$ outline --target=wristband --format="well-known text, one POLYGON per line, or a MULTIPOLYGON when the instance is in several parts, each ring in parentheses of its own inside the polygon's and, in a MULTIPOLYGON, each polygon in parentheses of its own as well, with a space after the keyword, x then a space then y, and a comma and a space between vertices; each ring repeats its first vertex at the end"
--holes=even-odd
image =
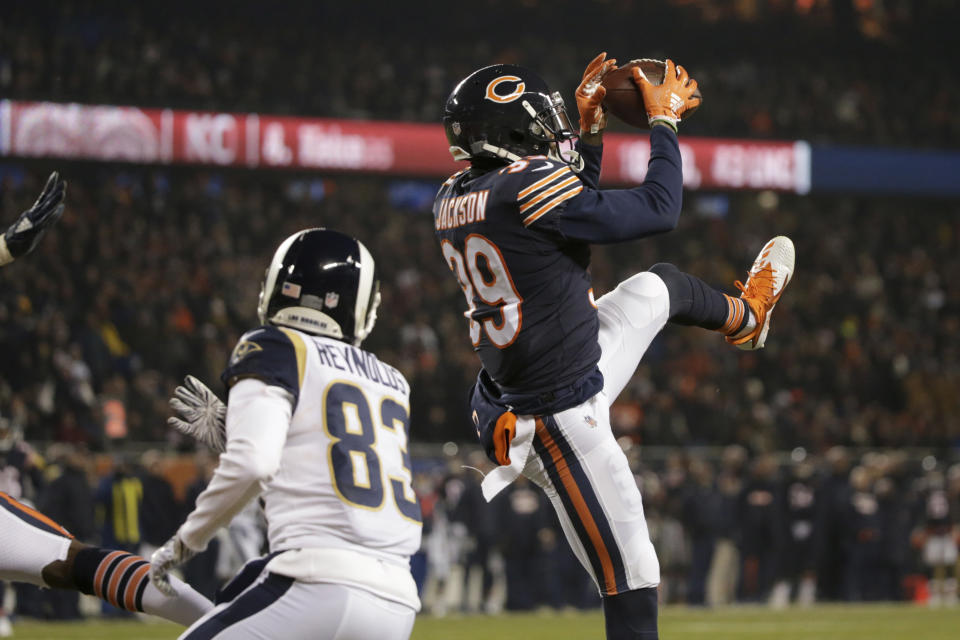
POLYGON ((672 129, 674 133, 679 133, 675 122, 671 119, 665 116, 654 116, 649 119, 649 121, 651 128, 656 125, 663 125, 667 126, 672 129))

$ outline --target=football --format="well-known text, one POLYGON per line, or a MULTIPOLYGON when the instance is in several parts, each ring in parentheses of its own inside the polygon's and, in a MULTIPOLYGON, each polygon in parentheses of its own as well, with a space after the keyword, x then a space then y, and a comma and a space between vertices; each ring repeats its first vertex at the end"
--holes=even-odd
MULTIPOLYGON (((602 83, 606 90, 604 104, 614 116, 629 125, 641 128, 649 128, 648 120, 642 96, 633 79, 631 68, 638 65, 652 84, 658 85, 663 82, 666 65, 664 61, 644 58, 633 60, 606 75, 602 83)), ((697 108, 692 108, 683 113, 682 119, 686 119, 695 112, 697 108)), ((693 95, 702 99, 699 86, 693 95)))

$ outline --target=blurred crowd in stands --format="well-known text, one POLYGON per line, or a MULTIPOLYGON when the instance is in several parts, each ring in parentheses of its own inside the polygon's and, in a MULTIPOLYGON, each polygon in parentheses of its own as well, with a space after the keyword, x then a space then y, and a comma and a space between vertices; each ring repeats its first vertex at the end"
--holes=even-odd
MULTIPOLYGON (((733 601, 956 599, 956 532, 960 517, 960 277, 960 227, 957 202, 831 195, 802 197, 767 193, 687 194, 679 230, 652 240, 593 250, 593 274, 598 295, 655 262, 670 262, 732 293, 761 245, 772 235, 789 234, 798 248, 797 276, 780 307, 765 351, 743 354, 710 333, 672 325, 656 340, 613 410, 613 424, 635 466, 670 601, 715 605, 733 601)), ((685 134, 957 148, 960 143, 960 87, 955 80, 955 9, 946 1, 670 2, 499 0, 477 3, 230 3, 145 3, 30 0, 6 5, 0 27, 0 96, 20 100, 50 100, 436 122, 444 98, 458 79, 484 62, 514 62, 537 68, 571 100, 584 64, 602 49, 619 58, 674 56, 698 78, 709 106, 682 127, 685 134)), ((364 346, 404 372, 410 382, 413 442, 472 441, 466 394, 479 369, 461 312, 466 305, 437 248, 429 212, 436 183, 382 178, 71 164, 60 167, 69 184, 65 217, 26 261, 0 270, 0 491, 32 501, 83 539, 133 550, 165 541, 202 488, 214 461, 204 454, 189 464, 192 486, 170 486, 175 459, 154 452, 137 461, 120 455, 95 472, 90 452, 118 452, 139 441, 191 453, 194 446, 166 428, 167 399, 184 374, 193 373, 221 392, 217 379, 237 338, 254 324, 259 283, 276 244, 295 230, 324 225, 358 236, 377 258, 384 298, 376 328, 364 346), (21 441, 56 443, 42 458, 21 441)), ((490 505, 482 505, 475 468, 488 469, 484 457, 421 457, 416 482, 425 515, 425 546, 414 562, 431 612, 597 606, 596 592, 574 559, 541 492, 519 481, 490 505)), ((219 543, 223 550, 197 558, 188 578, 207 593, 263 544, 255 508, 219 543)), ((49 167, 44 163, 0 163, 0 212, 11 217, 29 205, 49 167)), ((34 606, 73 615, 74 595, 59 604, 36 600, 34 606)))
MULTIPOLYGON (((918 600, 934 605, 957 606, 958 548, 960 533, 960 463, 947 468, 932 457, 917 461, 905 455, 868 452, 856 456, 844 447, 831 448, 822 456, 811 456, 798 448, 787 459, 765 454, 751 456, 739 444, 708 452, 673 451, 657 458, 627 444, 627 453, 643 492, 646 517, 661 566, 661 601, 714 607, 735 602, 765 603, 775 607, 824 601, 918 600)), ((502 604, 508 609, 599 605, 596 590, 563 541, 563 534, 547 500, 537 488, 521 480, 487 506, 480 495, 478 470, 491 469, 480 452, 467 458, 466 466, 457 458, 449 460, 445 471, 434 471, 432 486, 421 475, 421 486, 434 489, 421 495, 427 519, 425 533, 427 604, 432 612, 491 610, 502 604)))
MULTIPOLYGON (((665 602, 715 607, 737 602, 781 607, 809 605, 816 601, 906 600, 936 606, 957 606, 958 548, 960 541, 960 462, 950 466, 932 456, 917 459, 902 453, 856 452, 838 446, 817 457, 797 448, 789 455, 750 454, 740 445, 705 450, 652 453, 624 443, 643 493, 646 516, 662 569, 661 599, 665 602)), ((424 515, 424 540, 411 565, 427 612, 438 615, 536 609, 595 608, 601 603, 595 587, 568 547, 554 512, 542 492, 521 478, 488 505, 482 497, 478 480, 493 467, 475 446, 414 460, 414 483, 424 515)), ((209 479, 215 459, 206 452, 177 456, 150 450, 141 455, 91 456, 75 445, 52 444, 43 461, 24 444, 15 442, 9 450, 31 453, 20 487, 22 496, 85 540, 148 555, 171 535, 209 479)), ((209 549, 184 566, 185 579, 209 597, 248 560, 264 553, 265 524, 255 502, 214 539, 209 549)), ((81 616, 76 592, 42 591, 28 585, 17 585, 17 614, 65 619, 81 616)), ((105 615, 127 615, 104 604, 105 615)))
POLYGON ((953 1, 741 0, 737 2, 532 0, 402 4, 359 0, 347 3, 309 3, 286 0, 269 3, 186 2, 148 3, 32 0, 10 3, 0 24, 0 95, 10 98, 342 117, 437 121, 444 99, 458 80, 479 66, 501 62, 521 64, 538 70, 573 104, 572 93, 587 62, 603 49, 623 62, 636 57, 670 57, 683 64, 700 83, 707 106, 684 126, 684 133, 696 135, 798 138, 819 141, 955 148, 960 141, 960 92, 952 65, 960 53, 954 33, 958 11, 953 1))
MULTIPOLYGON (((326 225, 362 238, 378 261, 384 298, 376 328, 365 346, 400 368, 411 382, 415 441, 471 440, 465 393, 479 370, 461 313, 465 303, 437 248, 429 212, 433 183, 359 178, 77 166, 63 172, 70 183, 67 213, 28 262, 0 271, 0 343, 6 355, 0 362, 0 415, 37 440, 80 441, 100 450, 114 441, 178 441, 166 427, 167 399, 182 376, 191 372, 221 390, 218 378, 236 339, 257 324, 255 311, 261 278, 276 245, 296 229, 326 225)), ((759 353, 738 352, 713 333, 669 325, 645 356, 638 373, 613 408, 614 429, 638 444, 659 446, 743 444, 758 453, 801 446, 817 453, 838 444, 872 447, 928 446, 944 451, 960 444, 960 278, 960 230, 955 203, 887 199, 801 197, 765 194, 688 195, 679 229, 651 240, 594 249, 593 276, 598 295, 656 262, 669 261, 732 293, 764 240, 777 234, 791 235, 798 249, 798 274, 776 317, 767 348, 759 353)), ((6 213, 24 208, 38 189, 43 172, 3 164, 0 203, 6 213)))
MULTIPOLYGON (((476 469, 489 469, 484 456, 444 460, 437 456, 441 441, 473 442, 465 395, 478 369, 460 312, 465 302, 439 255, 428 211, 433 183, 372 178, 71 165, 63 171, 70 183, 68 212, 29 259, 0 271, 0 467, 0 491, 27 498, 82 537, 113 546, 152 544, 165 540, 201 489, 215 461, 203 455, 196 472, 149 455, 138 468, 123 452, 139 441, 189 453, 195 446, 166 427, 167 399, 183 374, 194 373, 222 392, 217 378, 236 339, 254 324, 259 281, 277 243, 296 229, 326 224, 362 238, 378 260, 384 298, 377 326, 365 345, 402 370, 412 384, 412 438, 415 444, 436 443, 431 453, 419 453, 416 485, 426 518, 424 549, 415 562, 431 612, 596 605, 596 594, 568 549, 542 493, 521 481, 490 505, 481 504, 476 469), (108 474, 85 483, 92 457, 78 452, 120 452, 108 474), (20 439, 55 443, 46 466, 20 439)), ((639 370, 612 409, 614 429, 634 462, 663 569, 665 598, 694 604, 825 599, 917 599, 952 603, 960 485, 957 451, 960 446, 960 283, 960 225, 953 202, 782 195, 767 193, 689 194, 679 230, 648 241, 594 249, 593 273, 598 294, 649 264, 669 260, 721 287, 743 276, 758 246, 775 233, 788 233, 798 245, 798 274, 779 310, 765 351, 741 353, 711 333, 672 325, 653 343, 639 370), (872 452, 851 458, 839 445, 872 452)), ((263 544, 255 507, 225 540, 222 553, 198 558, 188 577, 209 591, 263 544)), ((24 208, 46 172, 39 167, 0 163, 0 207, 6 212, 24 208)), ((28 588, 21 600, 39 611, 73 611, 75 601, 31 600, 28 588)))

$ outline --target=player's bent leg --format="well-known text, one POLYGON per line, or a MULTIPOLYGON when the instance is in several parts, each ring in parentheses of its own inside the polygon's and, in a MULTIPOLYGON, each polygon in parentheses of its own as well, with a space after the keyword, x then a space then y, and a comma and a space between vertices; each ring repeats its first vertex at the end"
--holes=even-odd
POLYGON ((307 583, 269 572, 235 599, 219 605, 180 636, 180 640, 209 640, 213 639, 250 640, 278 636, 277 629, 283 629, 281 636, 287 640, 408 640, 413 627, 416 613, 411 607, 381 598, 364 590, 333 583, 307 583))
POLYGON ((161 593, 149 580, 150 563, 142 557, 124 551, 105 549, 85 545, 81 545, 73 554, 69 569, 74 588, 88 595, 93 595, 121 609, 142 612, 157 616, 188 627, 213 608, 213 603, 185 583, 172 576, 169 580, 176 591, 176 596, 169 597, 161 593))
POLYGON ((604 377, 604 393, 609 404, 613 402, 633 375, 643 355, 656 335, 661 331, 669 318, 670 306, 670 295, 665 281, 652 272, 641 272, 622 282, 612 291, 597 300, 599 323, 598 341, 601 348, 601 358, 598 365, 604 377))
POLYGON ((66 560, 73 540, 71 535, 57 523, 4 493, 0 493, 0 580, 30 583, 41 587, 54 586, 44 580, 44 568, 54 562, 66 560))
POLYGON ((668 321, 684 325, 696 326, 721 333, 732 343, 742 348, 757 349, 763 346, 769 326, 770 314, 793 272, 793 244, 783 236, 770 240, 755 262, 746 286, 738 284, 744 294, 738 299, 712 288, 701 280, 668 263, 659 263, 619 284, 616 289, 600 298, 597 303, 600 324, 598 338, 602 353, 599 366, 605 380, 604 392, 610 404, 614 401, 630 378, 653 339, 668 321))
POLYGON ((752 318, 749 307, 742 299, 733 297, 714 289, 698 278, 682 271, 672 264, 666 263, 657 263, 648 270, 662 279, 668 288, 670 299, 670 322, 690 326, 696 326, 728 335, 739 333, 751 322, 752 318))
POLYGON ((187 585, 175 579, 171 579, 178 593, 177 597, 169 598, 160 593, 148 580, 149 563, 142 558, 126 552, 100 549, 78 542, 64 529, 50 518, 0 492, 0 579, 34 584, 43 587, 74 589, 100 598, 122 609, 148 613, 188 626, 213 607, 211 602, 187 585))

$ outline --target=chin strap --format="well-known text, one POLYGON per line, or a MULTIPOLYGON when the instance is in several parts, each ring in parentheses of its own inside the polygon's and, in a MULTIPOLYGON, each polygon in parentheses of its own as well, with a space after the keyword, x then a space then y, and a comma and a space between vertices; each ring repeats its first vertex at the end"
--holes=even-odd
MULTIPOLYGON (((479 141, 472 144, 473 154, 469 153, 461 147, 457 146, 448 147, 454 159, 458 161, 465 160, 471 160, 482 152, 513 162, 520 160, 520 156, 504 148, 492 145, 485 141, 479 141)), ((581 155, 576 151, 572 149, 560 151, 554 143, 547 154, 549 158, 568 165, 577 174, 584 169, 585 163, 581 155)))
POLYGON ((569 150, 560 151, 560 157, 556 159, 552 153, 549 155, 555 159, 568 165, 574 173, 579 173, 585 168, 585 162, 580 153, 572 149, 567 149, 569 150))
POLYGON ((492 145, 485 141, 478 141, 471 145, 471 153, 459 146, 454 145, 448 148, 455 161, 472 160, 483 152, 494 155, 493 156, 514 162, 520 159, 520 156, 511 152, 504 148, 492 145))
POLYGON ((478 141, 472 145, 473 150, 475 155, 482 151, 492 154, 497 157, 509 160, 509 161, 514 162, 521 159, 521 156, 511 152, 505 148, 492 145, 485 141, 478 141))
POLYGON ((468 160, 472 158, 471 154, 461 147, 455 145, 449 147, 449 151, 453 157, 455 161, 459 161, 468 160))

